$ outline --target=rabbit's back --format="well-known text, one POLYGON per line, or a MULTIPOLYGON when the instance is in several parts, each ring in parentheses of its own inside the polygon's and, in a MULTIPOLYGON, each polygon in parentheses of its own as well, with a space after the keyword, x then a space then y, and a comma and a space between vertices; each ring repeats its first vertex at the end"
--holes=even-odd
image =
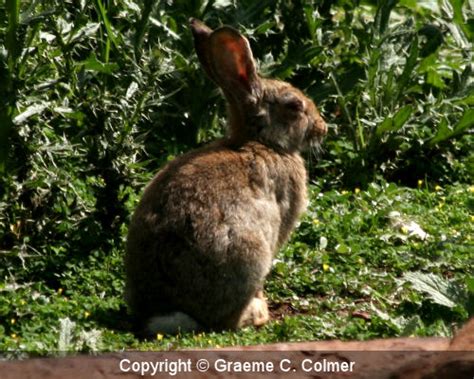
POLYGON ((303 162, 299 154, 278 154, 258 143, 249 143, 235 150, 229 148, 224 144, 210 147, 187 154, 168 164, 155 178, 146 189, 134 218, 147 220, 145 223, 158 229, 167 228, 195 233, 196 244, 202 244, 202 248, 211 247, 205 245, 215 243, 215 232, 220 228, 228 228, 232 226, 235 231, 240 228, 249 228, 262 231, 272 250, 284 242, 297 217, 304 207, 306 198, 306 174, 303 162))

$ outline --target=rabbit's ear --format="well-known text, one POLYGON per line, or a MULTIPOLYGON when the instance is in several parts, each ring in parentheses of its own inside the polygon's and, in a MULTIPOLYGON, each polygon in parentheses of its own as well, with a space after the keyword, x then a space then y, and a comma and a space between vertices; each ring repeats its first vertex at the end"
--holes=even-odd
POLYGON ((195 49, 199 59, 203 67, 207 74, 213 81, 218 82, 212 70, 211 65, 209 59, 208 49, 209 43, 209 38, 213 30, 208 27, 202 22, 194 18, 190 18, 189 22, 194 39, 195 49))
POLYGON ((248 40, 233 28, 226 26, 221 27, 214 31, 198 20, 191 18, 189 21, 194 38, 195 48, 200 61, 208 76, 222 88, 228 99, 239 102, 244 98, 249 96, 256 97, 260 93, 261 85, 248 40))
POLYGON ((257 72, 255 63, 248 40, 232 27, 224 26, 211 33, 209 38, 208 57, 213 77, 219 86, 223 89, 227 96, 230 96, 239 101, 242 96, 249 95, 253 96, 258 95, 261 85, 257 72))

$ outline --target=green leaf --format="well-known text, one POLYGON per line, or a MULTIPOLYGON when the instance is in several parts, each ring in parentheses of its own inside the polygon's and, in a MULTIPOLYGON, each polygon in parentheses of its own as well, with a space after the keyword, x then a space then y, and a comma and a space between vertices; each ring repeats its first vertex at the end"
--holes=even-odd
POLYGON ((387 132, 395 132, 403 127, 410 117, 413 111, 413 107, 411 105, 407 105, 398 110, 398 112, 392 117, 387 117, 379 126, 376 130, 376 136, 380 136, 387 132))
POLYGON ((116 63, 106 63, 99 61, 95 55, 91 55, 87 60, 83 61, 77 63, 77 66, 81 66, 88 70, 107 74, 111 74, 119 68, 118 64, 116 63))
POLYGON ((452 129, 448 127, 448 123, 445 118, 441 121, 436 134, 429 142, 430 147, 434 145, 459 135, 463 133, 470 128, 474 126, 474 109, 471 108, 466 110, 461 118, 458 122, 452 129))
POLYGON ((306 24, 310 33, 312 39, 313 38, 314 38, 318 23, 317 24, 316 19, 314 13, 314 7, 309 5, 308 5, 304 7, 304 9, 306 24))
POLYGON ((468 129, 474 126, 474 109, 470 108, 472 109, 467 109, 464 113, 461 119, 456 125, 453 130, 453 135, 457 135, 462 133, 468 129))
POLYGON ((400 0, 400 1, 399 5, 405 7, 409 8, 412 10, 416 10, 418 5, 418 1, 416 0, 400 0))
POLYGON ((21 45, 18 39, 18 29, 20 10, 20 0, 7 0, 5 5, 8 19, 5 42, 5 46, 8 52, 8 65, 10 70, 13 71, 14 67, 21 52, 21 45))
POLYGON ((443 278, 431 273, 428 274, 420 272, 409 272, 404 275, 403 280, 411 284, 414 289, 427 294, 430 299, 435 303, 446 307, 453 308, 457 306, 460 300, 456 292, 450 282, 449 282, 443 278))
POLYGON ((99 12, 106 29, 107 33, 108 40, 111 41, 115 48, 119 48, 117 41, 113 28, 108 18, 106 9, 105 8, 101 0, 96 0, 96 3, 99 9, 99 12))
POLYGON ((423 59, 420 63, 418 68, 418 72, 421 73, 425 73, 430 71, 431 70, 436 69, 437 65, 437 55, 435 54, 431 54, 423 59))
POLYGON ((336 245, 335 249, 337 253, 342 254, 346 254, 351 252, 351 248, 345 244, 343 243, 339 243, 341 244, 336 245))
POLYGON ((427 75, 427 79, 426 81, 433 86, 440 89, 444 89, 446 86, 446 85, 443 80, 442 77, 437 71, 433 70, 429 70, 427 75))
POLYGON ((77 30, 71 33, 69 38, 68 43, 75 43, 80 41, 83 39, 88 38, 96 34, 100 27, 100 25, 101 24, 97 23, 90 22, 88 23, 77 30))
POLYGON ((448 139, 452 132, 452 130, 448 125, 448 121, 444 118, 443 118, 440 123, 436 134, 430 142, 431 146, 437 143, 446 139, 448 139))
POLYGON ((407 58, 403 71, 398 80, 398 93, 399 97, 403 95, 403 91, 407 85, 417 63, 419 53, 418 44, 418 39, 415 33, 411 43, 409 55, 407 58))
POLYGON ((463 13, 463 7, 465 0, 449 0, 450 3, 453 9, 453 20, 460 28, 466 35, 470 40, 471 38, 471 33, 464 20, 463 13))
POLYGON ((380 136, 387 131, 391 129, 393 124, 393 120, 392 117, 389 116, 384 119, 384 120, 378 127, 376 130, 376 136, 380 136))
POLYGON ((396 131, 403 127, 411 115, 413 111, 413 107, 411 105, 407 105, 407 106, 402 107, 395 115, 393 119, 394 129, 393 131, 396 131))
POLYGON ((469 292, 474 293, 474 277, 470 277, 466 279, 466 284, 469 292))
POLYGON ((375 19, 375 24, 380 34, 384 33, 388 25, 391 11, 392 11, 399 1, 400 0, 380 0, 375 19))
POLYGON ((452 104, 459 105, 474 106, 474 94, 470 94, 464 98, 454 100, 452 104))
POLYGON ((275 21, 267 21, 257 26, 257 28, 255 30, 255 34, 265 34, 268 30, 272 29, 275 25, 276 24, 275 21))

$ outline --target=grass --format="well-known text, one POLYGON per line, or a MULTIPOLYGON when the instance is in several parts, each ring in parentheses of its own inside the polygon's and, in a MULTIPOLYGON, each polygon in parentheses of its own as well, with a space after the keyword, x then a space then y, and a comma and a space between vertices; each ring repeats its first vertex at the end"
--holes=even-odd
MULTIPOLYGON (((311 203, 292 239, 277 255, 266 288, 273 318, 270 323, 259 329, 249 327, 236 332, 185 334, 171 337, 159 335, 152 341, 139 341, 131 334, 122 297, 123 285, 122 249, 114 249, 108 254, 97 250, 84 259, 70 262, 65 270, 57 274, 55 288, 44 281, 16 284, 14 271, 0 289, 0 349, 15 354, 26 352, 45 354, 55 351, 102 351, 130 349, 161 350, 256 344, 284 341, 323 340, 337 338, 345 340, 401 336, 451 336, 454 330, 474 313, 474 187, 460 184, 443 187, 419 181, 419 188, 413 189, 386 183, 372 184, 365 190, 346 191, 341 189, 320 190, 327 185, 322 182, 310 186, 311 203), (415 222, 429 235, 424 241, 410 233, 409 221, 415 222), (394 211, 399 212, 398 223, 388 216, 394 211)), ((38 257, 25 257, 25 265, 38 257)))

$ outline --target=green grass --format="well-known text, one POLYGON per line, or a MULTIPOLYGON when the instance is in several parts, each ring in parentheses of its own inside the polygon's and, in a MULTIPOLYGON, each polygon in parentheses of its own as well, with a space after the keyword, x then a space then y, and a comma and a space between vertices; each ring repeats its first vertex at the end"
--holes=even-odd
MULTIPOLYGON (((399 336, 451 336, 454 330, 474 313, 474 187, 466 185, 436 186, 421 182, 417 190, 385 183, 370 185, 366 191, 334 189, 322 192, 323 182, 310 187, 311 203, 292 239, 278 254, 266 287, 273 318, 270 323, 259 329, 249 327, 236 332, 185 334, 171 337, 158 335, 155 341, 139 341, 131 334, 122 297, 123 285, 122 249, 114 249, 108 254, 98 250, 82 260, 71 261, 64 271, 56 274, 56 286, 41 280, 17 284, 14 271, 0 289, 0 349, 17 354, 22 351, 44 354, 54 351, 95 351, 133 349, 161 350, 269 343, 281 341, 323 340, 336 338, 365 340, 372 338, 399 336), (429 235, 425 241, 409 235, 403 227, 392 225, 388 216, 391 211, 398 211, 404 220, 417 222, 429 235), (68 320, 76 324, 67 327, 68 320)), ((40 257, 25 257, 25 265, 40 257)))

